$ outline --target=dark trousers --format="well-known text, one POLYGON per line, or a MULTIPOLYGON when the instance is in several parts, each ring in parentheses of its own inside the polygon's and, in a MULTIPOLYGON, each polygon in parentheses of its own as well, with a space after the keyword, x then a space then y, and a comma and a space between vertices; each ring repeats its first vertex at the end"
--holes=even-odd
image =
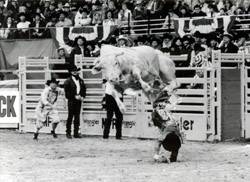
POLYGON ((108 139, 110 130, 111 122, 114 114, 115 112, 116 120, 115 124, 116 130, 116 138, 121 138, 122 136, 122 126, 123 116, 114 98, 110 95, 106 94, 105 96, 106 102, 107 118, 105 122, 104 123, 104 130, 103 137, 108 139))
POLYGON ((78 135, 79 128, 80 124, 80 115, 81 105, 81 101, 75 100, 68 100, 68 116, 66 126, 66 132, 67 134, 71 134, 71 128, 73 117, 74 119, 74 135, 78 135))

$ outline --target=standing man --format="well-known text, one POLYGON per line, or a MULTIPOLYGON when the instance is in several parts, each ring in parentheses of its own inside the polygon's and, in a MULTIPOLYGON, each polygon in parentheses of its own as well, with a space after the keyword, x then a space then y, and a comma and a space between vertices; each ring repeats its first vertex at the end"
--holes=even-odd
POLYGON ((79 75, 80 68, 78 68, 74 65, 70 65, 69 68, 70 77, 65 81, 64 85, 65 95, 67 100, 68 98, 68 115, 66 127, 66 136, 69 140, 70 139, 72 138, 71 133, 71 128, 73 117, 74 119, 74 138, 81 138, 81 135, 79 134, 80 118, 81 108, 81 104, 86 95, 86 88, 83 79, 80 78, 79 75))
POLYGON ((116 130, 116 139, 121 139, 122 137, 122 127, 123 115, 120 110, 118 106, 114 97, 113 96, 115 91, 113 85, 111 85, 108 81, 104 81, 106 82, 105 89, 105 97, 107 114, 107 118, 104 124, 104 129, 103 138, 108 140, 110 131, 111 121, 115 112, 116 120, 115 124, 116 130))

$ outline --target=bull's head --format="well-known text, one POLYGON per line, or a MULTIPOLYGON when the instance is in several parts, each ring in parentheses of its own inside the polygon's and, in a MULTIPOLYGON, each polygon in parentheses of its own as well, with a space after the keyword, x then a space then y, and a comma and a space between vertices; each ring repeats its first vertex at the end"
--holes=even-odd
POLYGON ((102 72, 103 76, 103 78, 112 82, 119 82, 120 78, 121 80, 122 71, 120 65, 120 63, 118 57, 124 54, 123 51, 122 53, 112 54, 108 54, 100 57, 95 60, 94 66, 92 69, 92 74, 97 74, 101 72, 102 72))

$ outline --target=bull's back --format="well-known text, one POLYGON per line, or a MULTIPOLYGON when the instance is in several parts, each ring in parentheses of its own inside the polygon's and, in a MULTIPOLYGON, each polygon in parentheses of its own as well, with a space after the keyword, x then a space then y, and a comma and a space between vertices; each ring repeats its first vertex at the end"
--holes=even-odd
MULTIPOLYGON (((160 68, 159 63, 158 56, 154 49, 148 46, 138 46, 140 47, 136 47, 132 48, 136 53, 138 60, 137 58, 138 63, 137 63, 139 67, 142 64, 146 65, 147 69, 148 70, 152 73, 156 75, 159 75, 159 72, 160 68)), ((143 70, 145 70, 144 68, 143 70)))

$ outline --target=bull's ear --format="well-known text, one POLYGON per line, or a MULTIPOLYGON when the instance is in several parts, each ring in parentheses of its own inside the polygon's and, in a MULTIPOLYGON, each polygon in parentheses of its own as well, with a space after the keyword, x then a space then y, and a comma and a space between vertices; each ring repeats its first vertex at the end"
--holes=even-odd
POLYGON ((92 74, 97 74, 101 72, 102 68, 101 64, 101 60, 98 58, 97 58, 94 63, 94 66, 91 71, 92 74))

